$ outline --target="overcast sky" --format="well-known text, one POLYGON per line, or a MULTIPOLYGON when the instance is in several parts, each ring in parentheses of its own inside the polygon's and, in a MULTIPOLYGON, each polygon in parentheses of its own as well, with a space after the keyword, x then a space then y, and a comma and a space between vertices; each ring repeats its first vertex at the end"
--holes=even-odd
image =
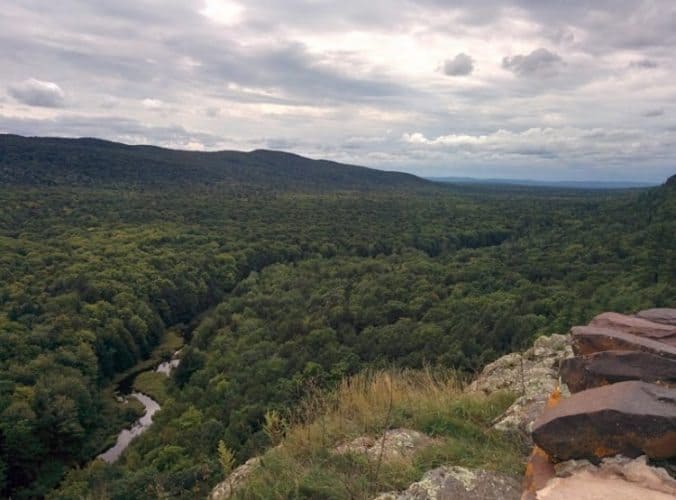
POLYGON ((30 135, 95 136, 130 143, 146 143, 186 149, 283 149, 310 156, 420 174, 545 179, 597 179, 659 181, 676 172, 676 2, 672 0, 566 0, 554 1, 532 0, 226 0, 3 0, 0 10, 0 131, 30 135))

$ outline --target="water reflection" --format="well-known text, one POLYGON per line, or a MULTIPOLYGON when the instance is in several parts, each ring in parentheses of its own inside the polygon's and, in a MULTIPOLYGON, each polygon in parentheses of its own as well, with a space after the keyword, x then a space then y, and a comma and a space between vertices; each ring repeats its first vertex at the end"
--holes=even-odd
POLYGON ((112 463, 116 461, 132 440, 147 430, 152 423, 152 418, 155 413, 160 410, 160 405, 150 397, 141 393, 135 392, 128 396, 138 400, 145 408, 145 414, 133 425, 131 429, 125 429, 120 432, 116 444, 111 448, 97 457, 108 463, 112 463))

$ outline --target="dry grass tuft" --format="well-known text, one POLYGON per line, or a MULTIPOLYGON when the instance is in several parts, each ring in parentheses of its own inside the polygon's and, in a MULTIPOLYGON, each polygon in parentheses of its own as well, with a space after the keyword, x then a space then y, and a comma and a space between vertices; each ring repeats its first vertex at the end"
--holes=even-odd
POLYGON ((250 478, 245 487, 237 494, 237 498, 367 498, 380 492, 402 489, 433 467, 448 464, 487 468, 517 474, 521 471, 525 457, 519 443, 490 429, 492 421, 508 407, 515 398, 509 394, 486 396, 463 394, 461 379, 452 371, 396 370, 366 372, 344 380, 333 391, 325 392, 309 386, 307 397, 285 427, 286 433, 281 446, 271 449, 263 456, 262 465, 250 478), (409 458, 391 461, 370 458, 360 453, 337 454, 333 452, 336 446, 363 435, 376 438, 390 428, 410 428, 434 437, 434 444, 409 458))
POLYGON ((403 371, 388 371, 366 372, 343 380, 335 390, 328 393, 312 388, 295 415, 294 422, 285 440, 285 446, 298 449, 303 452, 312 447, 327 446, 362 435, 375 435, 392 426, 405 426, 405 422, 418 415, 441 412, 461 395, 462 387, 456 375, 450 372, 436 374, 429 370, 407 370, 403 371))

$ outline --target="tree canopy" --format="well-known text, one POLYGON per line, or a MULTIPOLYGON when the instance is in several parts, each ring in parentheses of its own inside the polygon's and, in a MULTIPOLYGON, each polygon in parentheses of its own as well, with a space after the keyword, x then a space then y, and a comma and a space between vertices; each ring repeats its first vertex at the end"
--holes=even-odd
MULTIPOLYGON (((70 168, 49 173, 58 180, 0 185, 0 445, 0 495, 21 498, 49 495, 74 499, 88 491, 113 498, 153 498, 160 491, 185 499, 204 492, 223 475, 218 450, 221 441, 241 461, 270 445, 261 425, 267 411, 290 412, 310 387, 326 386, 368 367, 442 365, 471 374, 501 354, 526 346, 539 334, 562 332, 604 310, 630 311, 676 303, 676 193, 672 185, 650 190, 611 192, 480 186, 419 188, 406 185, 364 192, 278 186, 259 189, 193 184, 170 188, 168 182, 123 185, 123 175, 113 183, 68 183, 70 168), (171 327, 182 329, 186 342, 180 365, 166 385, 168 398, 151 429, 135 441, 117 465, 89 464, 135 413, 115 405, 111 389, 120 376, 150 356, 171 327)), ((49 149, 36 153, 36 160, 47 172, 43 157, 49 149)), ((6 178, 7 154, 0 162, 6 178)))

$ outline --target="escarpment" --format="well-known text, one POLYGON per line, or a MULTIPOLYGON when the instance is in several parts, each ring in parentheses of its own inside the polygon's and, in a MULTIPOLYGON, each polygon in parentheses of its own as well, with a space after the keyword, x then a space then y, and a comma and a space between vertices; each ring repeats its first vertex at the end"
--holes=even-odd
POLYGON ((560 360, 560 382, 572 395, 562 398, 554 398, 532 425, 532 436, 535 446, 528 463, 522 500, 548 500, 569 498, 594 500, 612 497, 616 500, 675 498, 676 482, 667 472, 676 470, 676 359, 676 309, 653 309, 631 316, 614 313, 602 313, 585 326, 572 327, 569 339, 575 356, 560 360))
MULTIPOLYGON (((385 489, 362 497, 380 500, 604 500, 662 500, 676 497, 676 347, 673 341, 676 336, 676 309, 652 309, 632 316, 615 313, 603 313, 584 326, 573 327, 568 335, 554 335, 538 338, 528 350, 504 356, 486 366, 478 377, 455 396, 436 406, 435 415, 464 397, 470 405, 502 393, 511 394, 509 402, 485 422, 480 442, 502 436, 529 444, 509 458, 516 468, 511 471, 499 470, 486 463, 462 463, 462 457, 439 454, 464 431, 459 420, 448 420, 444 428, 449 434, 438 434, 439 427, 424 425, 417 429, 391 426, 363 435, 356 434, 336 442, 327 441, 326 463, 364 463, 369 474, 362 472, 364 482, 370 482, 377 467, 405 463, 412 464, 443 456, 445 460, 433 459, 412 478, 389 491, 385 489), (522 459, 526 464, 523 478, 517 473, 522 459)), ((246 463, 213 491, 212 498, 248 497, 247 482, 259 480, 266 467, 279 462, 281 456, 309 452, 283 442, 275 451, 246 463)), ((421 384, 387 410, 380 409, 379 422, 384 415, 409 416, 411 423, 428 420, 414 414, 432 403, 410 405, 402 403, 426 391, 421 384)), ((430 394, 430 398, 446 397, 449 386, 430 394)), ((371 401, 362 410, 365 415, 376 412, 371 401)), ((342 409, 340 415, 352 414, 342 409)))

